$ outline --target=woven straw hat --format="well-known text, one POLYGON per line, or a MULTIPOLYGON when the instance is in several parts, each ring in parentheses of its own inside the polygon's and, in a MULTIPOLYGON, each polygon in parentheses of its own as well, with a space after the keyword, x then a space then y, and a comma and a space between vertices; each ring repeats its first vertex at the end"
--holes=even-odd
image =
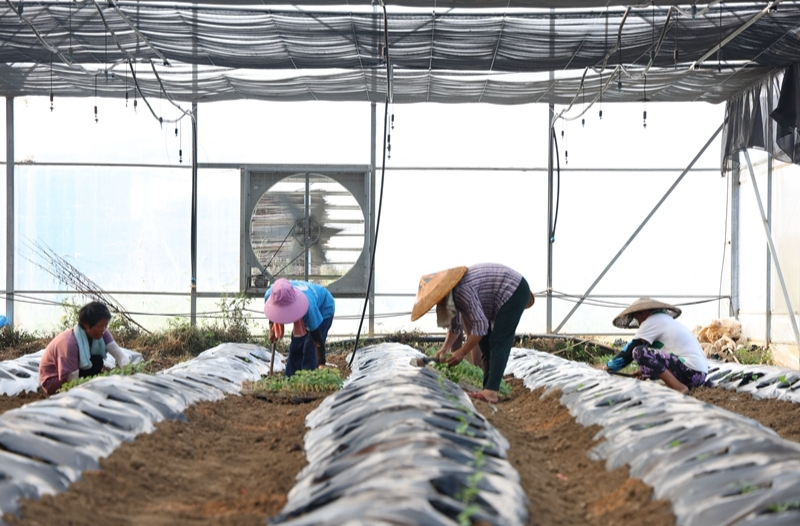
POLYGON ((467 267, 463 266, 453 268, 435 273, 421 276, 415 303, 412 309, 411 320, 415 321, 424 315, 435 305, 445 297, 458 283, 467 271, 467 267))
POLYGON ((637 300, 616 317, 614 318, 613 323, 614 326, 625 329, 639 327, 639 323, 633 315, 636 313, 648 310, 662 310, 673 318, 676 318, 681 315, 681 309, 677 307, 649 298, 644 297, 637 300))

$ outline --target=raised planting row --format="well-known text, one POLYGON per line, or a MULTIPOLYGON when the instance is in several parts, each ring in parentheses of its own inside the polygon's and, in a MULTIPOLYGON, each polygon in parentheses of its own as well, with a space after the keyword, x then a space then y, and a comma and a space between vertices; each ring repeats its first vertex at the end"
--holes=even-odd
MULTIPOLYGON (((39 387, 39 363, 45 350, 41 350, 35 353, 28 354, 15 359, 0 362, 0 395, 16 396, 24 392, 35 392, 39 387)), ((144 359, 140 353, 121 348, 119 349, 129 357, 129 363, 140 363, 144 359)), ((104 362, 105 367, 112 369, 116 366, 116 360, 109 352, 104 362)))
POLYGON ((706 385, 749 393, 756 399, 776 399, 800 404, 800 371, 779 367, 759 365, 745 365, 723 362, 724 363, 711 362, 706 385))
POLYGON ((533 390, 541 387, 561 391, 561 402, 581 424, 603 426, 596 438, 605 440, 590 451, 590 457, 596 460, 604 459, 609 470, 628 464, 632 477, 640 478, 654 488, 654 498, 671 500, 678 526, 731 525, 800 525, 800 445, 780 438, 777 434, 752 420, 695 399, 654 383, 612 376, 588 366, 534 350, 514 349, 505 372, 524 380, 525 386, 533 390))
POLYGON ((388 343, 358 350, 352 372, 341 391, 329 396, 307 419, 309 430, 305 437, 305 451, 309 465, 300 473, 283 511, 269 523, 282 526, 361 524, 424 525, 483 524, 511 526, 526 524, 527 502, 516 472, 506 460, 507 441, 473 406, 461 388, 430 370, 411 365, 424 354, 405 345, 388 343))
MULTIPOLYGON (((270 371, 270 353, 259 346, 246 344, 224 344, 199 354, 196 358, 154 375, 138 374, 128 376, 98 377, 67 392, 0 414, 0 514, 17 512, 19 498, 39 499, 42 495, 62 492, 86 470, 99 468, 99 459, 108 456, 124 441, 132 441, 138 434, 153 432, 155 423, 168 419, 185 419, 182 413, 188 406, 197 402, 218 400, 229 394, 239 392, 242 381, 259 379, 270 371)), ((276 355, 275 371, 284 371, 283 359, 276 355)))

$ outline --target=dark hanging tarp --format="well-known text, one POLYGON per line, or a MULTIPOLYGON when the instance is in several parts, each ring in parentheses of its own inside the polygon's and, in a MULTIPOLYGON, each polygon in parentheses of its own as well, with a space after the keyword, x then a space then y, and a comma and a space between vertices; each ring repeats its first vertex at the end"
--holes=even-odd
POLYGON ((796 63, 786 70, 781 88, 777 107, 770 115, 777 124, 777 130, 775 141, 780 149, 790 158, 792 163, 800 163, 800 153, 798 137, 798 126, 800 126, 800 113, 798 109, 800 105, 800 64, 796 63))
POLYGON ((800 96, 800 66, 796 63, 784 71, 771 76, 727 102, 726 111, 726 123, 723 130, 722 145, 722 160, 721 169, 723 174, 739 168, 738 153, 744 149, 755 148, 769 152, 776 160, 787 163, 800 164, 800 137, 798 133, 800 96))

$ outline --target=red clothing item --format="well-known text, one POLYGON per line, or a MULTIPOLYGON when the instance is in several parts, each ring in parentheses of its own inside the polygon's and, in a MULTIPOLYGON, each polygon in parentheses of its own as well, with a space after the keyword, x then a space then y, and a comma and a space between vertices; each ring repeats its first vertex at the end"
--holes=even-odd
MULTIPOLYGON (((79 369, 79 350, 77 340, 72 329, 68 329, 54 338, 47 346, 39 364, 39 382, 49 395, 55 394, 58 390, 67 380, 67 376, 79 369)), ((102 336, 106 345, 114 341, 113 337, 107 329, 102 336)))

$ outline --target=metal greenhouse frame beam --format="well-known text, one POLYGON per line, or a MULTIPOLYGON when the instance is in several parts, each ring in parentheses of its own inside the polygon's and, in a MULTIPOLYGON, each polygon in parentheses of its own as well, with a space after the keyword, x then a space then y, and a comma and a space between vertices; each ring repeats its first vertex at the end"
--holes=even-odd
POLYGON ((720 133, 723 129, 725 123, 724 121, 696 155, 685 169, 638 227, 588 289, 576 303, 576 304, 554 331, 557 334, 564 325, 585 300, 592 291, 630 244, 681 181, 720 133))
POLYGON ((13 325, 14 315, 14 262, 14 254, 16 253, 15 242, 15 197, 14 184, 15 180, 14 147, 14 97, 6 97, 6 104, 6 231, 6 315, 9 324, 13 325))
POLYGON ((795 339, 796 344, 800 350, 800 333, 784 279, 775 247, 772 239, 770 226, 767 219, 758 188, 756 179, 748 151, 745 148, 744 153, 748 167, 756 200, 758 205, 769 248, 775 268, 781 287, 787 307, 788 313, 795 339))
POLYGON ((730 244, 730 308, 729 313, 730 315, 738 320, 740 308, 740 214, 741 207, 740 204, 740 170, 739 166, 735 166, 731 173, 730 193, 731 197, 730 206, 731 221, 730 244))

